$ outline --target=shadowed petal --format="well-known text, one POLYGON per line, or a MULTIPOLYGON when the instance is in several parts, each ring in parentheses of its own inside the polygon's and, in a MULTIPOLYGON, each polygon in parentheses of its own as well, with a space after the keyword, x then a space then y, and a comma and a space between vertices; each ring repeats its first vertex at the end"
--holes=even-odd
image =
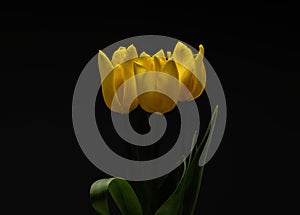
POLYGON ((128 62, 116 66, 111 73, 108 74, 102 85, 102 92, 105 103, 112 111, 122 113, 127 113, 134 109, 138 106, 138 102, 136 94, 136 86, 135 81, 129 83, 125 82, 130 78, 134 76, 133 65, 133 61, 126 61, 128 62), (135 98, 131 105, 128 98, 129 98, 135 98), (113 100, 115 95, 116 102, 112 105, 113 100), (124 83, 123 88, 119 87, 124 83))
POLYGON ((117 66, 114 70, 114 89, 116 89, 116 92, 117 100, 119 103, 120 107, 116 106, 117 107, 112 107, 112 110, 117 112, 124 113, 128 113, 128 110, 131 111, 137 107, 138 105, 137 95, 136 90, 136 83, 134 79, 130 81, 127 80, 134 76, 133 65, 133 64, 132 60, 117 66), (132 104, 128 102, 131 101, 131 98, 135 98, 132 103, 132 104))
POLYGON ((194 75, 196 76, 200 83, 198 84, 201 84, 197 86, 195 85, 193 90, 194 94, 194 98, 198 98, 203 92, 206 84, 206 72, 205 67, 203 62, 204 52, 204 48, 201 44, 199 47, 199 53, 196 55, 195 60, 195 70, 194 75))
POLYGON ((99 49, 98 58, 98 66, 101 78, 102 83, 103 81, 108 74, 113 70, 113 66, 109 59, 106 55, 105 53, 100 50, 99 49))

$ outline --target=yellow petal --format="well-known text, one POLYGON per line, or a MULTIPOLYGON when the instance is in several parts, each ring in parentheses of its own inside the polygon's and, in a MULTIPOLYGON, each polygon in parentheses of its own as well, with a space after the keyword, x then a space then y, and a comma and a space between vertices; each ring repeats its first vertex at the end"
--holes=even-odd
POLYGON ((113 66, 115 66, 122 63, 126 61, 126 59, 125 61, 127 51, 126 48, 121 46, 122 47, 118 47, 120 48, 114 52, 112 58, 111 63, 112 61, 113 66))
POLYGON ((161 58, 166 58, 163 50, 161 48, 157 53, 152 56, 155 56, 161 58))
POLYGON ((163 67, 165 66, 166 60, 165 58, 161 58, 161 57, 154 56, 153 59, 153 67, 151 68, 152 70, 150 71, 162 71, 163 67))
POLYGON ((203 61, 204 53, 204 49, 203 45, 200 44, 199 46, 199 50, 197 54, 194 55, 194 59, 200 62, 201 61, 203 61))
POLYGON ((167 58, 170 60, 172 57, 172 53, 169 51, 167 51, 167 58))
MULTIPOLYGON (((191 50, 184 44, 180 42, 178 42, 175 47, 174 50, 173 55, 173 59, 176 63, 180 64, 184 67, 190 71, 193 71, 195 67, 193 54, 191 50)), ((179 72, 180 74, 180 71, 179 72)))
POLYGON ((137 51, 134 45, 133 44, 131 45, 127 48, 127 60, 133 59, 138 57, 137 51))
POLYGON ((189 101, 194 99, 200 96, 204 89, 206 77, 205 76, 205 70, 203 70, 204 66, 196 69, 198 70, 193 73, 190 71, 186 69, 180 65, 177 64, 177 66, 181 72, 184 71, 184 74, 181 73, 180 76, 180 82, 184 84, 188 90, 189 90, 190 94, 186 93, 182 88, 181 92, 180 90, 179 101, 189 101), (195 74, 197 74, 200 78, 199 80, 195 74), (201 84, 202 82, 203 84, 203 85, 201 84), (190 95, 191 93, 191 97, 190 95))
POLYGON ((200 44, 199 47, 199 52, 203 57, 204 55, 204 48, 202 44, 200 44))
POLYGON ((206 77, 205 76, 205 70, 203 70, 204 66, 202 66, 203 62, 202 61, 203 59, 204 49, 202 45, 199 46, 199 53, 194 57, 192 52, 187 46, 180 42, 178 42, 174 50, 173 58, 176 62, 179 73, 179 79, 188 89, 193 97, 181 90, 179 97, 179 101, 189 101, 196 98, 200 96, 204 89, 206 77))
POLYGON ((171 61, 167 61, 163 68, 162 72, 166 73, 173 76, 174 77, 178 79, 179 76, 177 67, 175 61, 169 60, 171 61))
POLYGON ((172 103, 175 103, 171 105, 171 102, 168 102, 169 105, 166 111, 164 112, 167 112, 173 109, 175 106, 178 100, 180 89, 180 84, 178 79, 179 77, 178 70, 175 62, 173 61, 167 61, 161 73, 163 73, 167 74, 171 76, 176 79, 171 79, 169 78, 171 77, 158 75, 158 89, 160 89, 165 92, 167 92, 167 94, 171 99, 172 97, 172 103))
POLYGON ((164 65, 165 65, 166 59, 155 56, 153 57, 145 56, 143 57, 142 57, 135 59, 135 62, 140 65, 144 67, 147 71, 161 71, 164 65))
MULTIPOLYGON (((145 71, 153 71, 154 65, 154 61, 153 57, 152 57, 149 55, 145 53, 142 57, 138 58, 135 59, 134 62, 142 66, 147 70, 145 71)), ((136 70, 134 69, 135 74, 138 74, 135 72, 139 72, 141 70, 136 70)))
POLYGON ((199 81, 199 83, 197 82, 195 82, 199 84, 198 86, 194 85, 193 94, 194 98, 196 98, 200 96, 203 92, 206 84, 206 70, 203 62, 204 52, 204 48, 201 44, 199 47, 199 53, 196 55, 195 60, 195 70, 194 74, 199 81))
POLYGON ((133 60, 124 63, 115 67, 112 72, 108 74, 102 85, 102 92, 105 103, 112 111, 122 113, 127 113, 134 109, 138 106, 138 102, 136 92, 136 86, 135 81, 129 83, 125 81, 134 76, 133 65, 133 60), (135 98, 131 104, 129 102, 129 98, 135 98), (115 95, 116 103, 112 104, 115 95), (124 82, 124 88, 119 88, 124 82))
POLYGON ((133 45, 130 45, 126 50, 126 48, 121 46, 118 50, 115 51, 112 57, 112 61, 113 66, 115 66, 119 64, 121 64, 131 59, 136 58, 138 57, 136 49, 133 45))
MULTIPOLYGON (((106 55, 101 51, 99 51, 98 58, 98 62, 99 70, 101 78, 102 84, 102 92, 105 103, 107 106, 107 107, 111 109, 111 106, 112 100, 116 91, 115 89, 114 78, 114 73, 113 66, 106 55)), ((117 100, 116 100, 120 107, 120 103, 117 97, 117 100)))
POLYGON ((98 66, 101 78, 102 83, 103 81, 109 73, 113 70, 113 66, 110 61, 108 57, 107 57, 105 53, 100 50, 99 49, 98 58, 98 66))
MULTIPOLYGON (((114 78, 115 70, 114 70, 108 74, 102 83, 102 93, 105 103, 110 110, 111 108, 112 101, 114 97, 116 91, 114 78)), ((117 99, 116 101, 118 105, 119 107, 120 105, 120 103, 117 96, 116 100, 117 99)))
POLYGON ((150 57, 149 53, 148 55, 144 50, 140 55, 140 57, 150 57))
POLYGON ((129 61, 117 66, 114 70, 114 87, 117 98, 117 106, 115 107, 111 107, 111 110, 117 112, 124 113, 128 113, 128 110, 131 111, 137 107, 138 105, 137 95, 136 90, 136 83, 134 79, 129 82, 128 79, 129 79, 134 76, 133 65, 133 61, 129 61), (130 98, 135 98, 132 103, 128 102, 133 100, 130 98), (123 88, 119 88, 123 85, 123 88))

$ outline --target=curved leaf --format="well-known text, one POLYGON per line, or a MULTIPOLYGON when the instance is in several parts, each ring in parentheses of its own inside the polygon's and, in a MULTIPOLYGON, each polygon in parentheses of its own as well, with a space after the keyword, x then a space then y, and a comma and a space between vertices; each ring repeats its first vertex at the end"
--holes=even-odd
MULTIPOLYGON (((191 154, 191 156, 189 159, 187 169, 186 167, 184 171, 182 177, 175 190, 169 198, 157 211, 154 215, 163 215, 167 214, 178 215, 184 214, 185 215, 193 215, 194 211, 196 205, 201 183, 202 176, 204 166, 200 167, 198 164, 201 154, 202 150, 202 146, 206 139, 206 150, 209 147, 215 123, 218 110, 218 107, 216 107, 204 136, 200 144, 197 146, 195 154, 191 154)), ((196 146, 195 145, 197 139, 194 135, 192 146, 196 146)))
POLYGON ((218 112, 218 106, 216 106, 203 138, 202 137, 201 143, 197 146, 195 155, 192 158, 186 175, 185 188, 183 207, 183 214, 194 214, 194 211, 197 204, 197 201, 200 189, 204 167, 205 166, 199 166, 199 160, 202 154, 206 156, 207 151, 211 142, 211 139, 216 121, 218 112), (201 146, 203 145, 206 140, 206 143, 203 150, 201 150, 201 146))
POLYGON ((185 191, 183 200, 183 214, 193 214, 196 206, 200 188, 204 166, 199 166, 199 159, 205 160, 206 155, 210 145, 213 133, 216 120, 218 111, 218 107, 217 105, 213 113, 207 129, 203 138, 201 142, 197 148, 194 156, 188 169, 186 176, 185 187, 185 191), (201 150, 201 147, 204 143, 205 141, 205 145, 203 150, 201 150), (205 158, 201 158, 201 155, 205 156, 203 157, 205 158))
POLYGON ((156 193, 157 198, 156 202, 157 204, 155 208, 153 208, 155 212, 156 211, 157 211, 162 204, 164 204, 172 194, 175 190, 178 184, 181 180, 183 175, 184 169, 184 164, 181 165, 171 172, 169 173, 157 183, 157 195, 156 193))
POLYGON ((142 215, 142 209, 140 205, 139 201, 134 191, 128 182, 123 179, 119 178, 111 178, 107 179, 101 179, 93 183, 90 189, 90 193, 91 203, 94 209, 101 215, 109 215, 108 197, 108 193, 109 193, 119 209, 122 215, 142 215))
POLYGON ((177 187, 173 193, 165 203, 156 211, 155 215, 165 215, 169 214, 176 215, 180 209, 183 196, 183 188, 182 184, 184 184, 186 169, 186 161, 184 161, 184 171, 181 179, 177 187))

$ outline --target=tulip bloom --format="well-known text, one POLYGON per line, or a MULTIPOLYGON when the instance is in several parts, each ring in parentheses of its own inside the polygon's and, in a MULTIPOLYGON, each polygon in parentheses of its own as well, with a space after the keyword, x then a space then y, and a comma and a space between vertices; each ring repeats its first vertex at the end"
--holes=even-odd
POLYGON ((113 111, 122 113, 126 113, 135 109, 138 105, 138 100, 137 97, 129 107, 126 106, 126 98, 129 97, 128 93, 136 95, 136 84, 126 84, 126 80, 134 76, 134 72, 133 63, 132 59, 138 58, 136 48, 132 45, 127 48, 121 47, 116 51, 114 53, 111 61, 100 49, 98 56, 98 62, 100 74, 102 81, 102 92, 104 100, 107 106, 113 111), (116 93, 117 89, 124 83, 125 85, 123 92, 116 93), (116 105, 112 106, 112 102, 115 95, 116 94, 116 105))
POLYGON ((102 83, 102 91, 105 103, 114 112, 126 113, 135 109, 139 103, 143 110, 151 113, 156 112, 165 113, 171 111, 175 106, 178 101, 189 101, 200 96, 204 89, 206 81, 206 75, 205 68, 203 63, 204 49, 202 45, 199 46, 199 51, 195 56, 187 46, 180 42, 178 42, 175 47, 173 53, 167 51, 167 58, 162 50, 151 56, 143 51, 138 58, 136 48, 132 45, 127 48, 121 47, 114 53, 111 60, 101 51, 99 51, 98 58, 98 62, 102 83), (168 79, 167 76, 159 74, 166 74, 175 78, 189 90, 190 94, 188 96, 178 83, 175 87, 168 79), (137 75, 149 72, 154 71, 155 73, 148 73, 143 79, 138 79, 134 82, 126 83, 127 80, 137 75), (158 92, 160 90, 165 91, 171 91, 175 96, 172 100, 169 96, 158 92), (126 103, 126 99, 136 97, 130 106, 126 103), (137 95, 138 89, 149 89, 147 92, 137 95), (116 93, 121 84, 125 84, 121 92, 116 93), (116 103, 112 107, 112 102, 115 95, 116 94, 116 103))

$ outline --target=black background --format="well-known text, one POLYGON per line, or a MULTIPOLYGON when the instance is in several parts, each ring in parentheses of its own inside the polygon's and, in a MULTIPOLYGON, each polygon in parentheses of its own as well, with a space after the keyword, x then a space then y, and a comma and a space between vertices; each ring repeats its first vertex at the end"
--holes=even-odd
POLYGON ((14 213, 53 214, 95 214, 89 203, 89 188, 94 181, 102 177, 108 177, 91 164, 82 152, 77 142, 73 131, 71 113, 73 91, 78 77, 85 65, 99 50, 119 40, 136 35, 155 34, 175 37, 197 48, 200 42, 205 46, 205 56, 213 66, 223 84, 228 106, 228 121, 223 141, 218 151, 206 167, 196 214, 207 214, 280 212, 284 214, 296 214, 299 210, 297 198, 298 188, 296 176, 298 152, 294 148, 299 142, 299 74, 298 59, 299 55, 297 7, 275 3, 271 5, 246 5, 235 8, 219 6, 220 12, 214 7, 208 8, 191 5, 185 7, 173 5, 163 9, 158 5, 141 5, 140 11, 124 5, 95 6, 69 16, 63 15, 34 16, 32 12, 17 16, 9 15, 1 16, 1 70, 2 142, 1 158, 2 162, 1 186, 4 191, 5 204, 14 213))

